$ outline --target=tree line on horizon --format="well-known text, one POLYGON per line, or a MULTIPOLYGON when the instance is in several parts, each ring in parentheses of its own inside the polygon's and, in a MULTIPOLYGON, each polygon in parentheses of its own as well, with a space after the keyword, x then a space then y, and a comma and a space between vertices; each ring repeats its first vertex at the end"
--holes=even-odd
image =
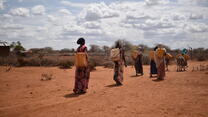
MULTIPOLYGON (((118 40, 114 42, 120 42, 123 46, 123 47, 127 52, 133 50, 138 49, 136 48, 141 47, 145 53, 146 52, 153 50, 154 47, 150 47, 144 44, 133 45, 131 42, 124 40, 118 40)), ((53 52, 60 53, 72 53, 76 51, 76 49, 72 48, 64 48, 59 50, 55 50, 51 47, 46 47, 42 48, 32 48, 28 50, 31 51, 35 53, 41 51, 47 53, 55 53, 53 52)), ((115 44, 114 44, 111 46, 103 45, 105 46, 100 46, 95 44, 91 44, 88 50, 89 53, 107 53, 113 48, 115 44)), ((193 48, 195 49, 188 47, 190 48, 185 48, 188 50, 190 55, 192 54, 193 58, 196 58, 193 56, 198 56, 200 58, 208 58, 208 47, 207 49, 202 47, 198 48, 193 48)), ((18 42, 12 42, 10 45, 11 51, 24 51, 26 50, 23 45, 22 45, 20 41, 16 41, 18 42)), ((181 51, 181 49, 172 49, 168 46, 167 45, 163 45, 164 48, 166 48, 167 52, 174 54, 180 53, 181 51)))
MULTIPOLYGON (((106 46, 108 45, 100 46, 95 44, 91 44, 88 50, 89 53, 97 53, 102 54, 103 52, 103 55, 108 55, 108 54, 113 47, 114 47, 116 42, 120 42, 123 46, 123 47, 127 53, 129 53, 133 50, 138 49, 136 48, 140 47, 143 49, 143 53, 147 55, 145 56, 148 56, 148 52, 152 50, 153 50, 154 47, 150 47, 144 44, 133 45, 132 43, 126 40, 118 40, 111 46, 106 46)), ((58 53, 62 54, 62 53, 67 55, 67 53, 73 53, 77 50, 73 48, 69 49, 70 48, 64 48, 59 50, 55 50, 51 47, 37 48, 32 48, 28 50, 26 50, 20 41, 16 41, 18 42, 13 42, 9 45, 10 47, 11 52, 23 51, 29 51, 33 53, 49 54, 58 53)), ((200 61, 208 60, 208 49, 204 48, 200 47, 202 48, 197 48, 191 49, 193 48, 186 48, 189 50, 189 54, 193 60, 194 59, 200 61)), ((164 48, 166 48, 167 52, 170 53, 175 56, 177 54, 181 52, 181 49, 172 49, 168 46, 167 45, 163 45, 164 48)), ((74 54, 70 54, 68 55, 72 55, 74 54)))
MULTIPOLYGON (((59 50, 55 50, 51 47, 37 48, 32 48, 28 50, 26 50, 19 40, 18 42, 13 42, 9 45, 11 50, 9 56, 5 58, 0 57, 0 65, 24 66, 58 66, 62 68, 71 68, 74 64, 74 54, 76 50, 72 48, 72 49, 65 48, 59 50)), ((109 58, 110 51, 113 47, 114 49, 115 44, 111 46, 100 46, 95 44, 91 44, 88 50, 90 65, 94 70, 96 66, 103 66, 108 68, 112 68, 113 67, 113 63, 109 58)), ((143 64, 147 66, 150 62, 149 56, 149 52, 153 50, 153 48, 143 44, 135 45, 125 40, 121 40, 117 40, 115 43, 118 41, 122 44, 125 51, 127 63, 129 65, 133 65, 134 63, 131 57, 131 51, 139 48, 137 47, 141 47, 143 50, 143 64)), ((190 49, 188 53, 192 60, 203 61, 208 60, 208 49, 202 48, 197 48, 193 49, 190 49)), ((181 49, 172 49, 166 45, 162 45, 166 48, 167 52, 175 56, 180 53, 181 53, 181 49)), ((174 63, 174 61, 171 62, 174 63)))

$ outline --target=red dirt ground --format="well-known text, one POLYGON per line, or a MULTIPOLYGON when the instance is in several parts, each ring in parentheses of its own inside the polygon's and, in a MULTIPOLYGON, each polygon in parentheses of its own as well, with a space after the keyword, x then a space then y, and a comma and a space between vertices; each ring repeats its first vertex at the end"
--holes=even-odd
POLYGON ((192 66, 196 66, 201 64, 208 65, 208 62, 191 62, 188 71, 184 72, 176 72, 176 65, 170 65, 170 71, 166 72, 166 77, 164 81, 157 82, 149 78, 149 66, 144 66, 144 76, 137 77, 133 77, 134 73, 134 68, 130 66, 125 68, 124 79, 124 85, 118 87, 114 86, 113 75, 113 70, 100 67, 98 67, 96 71, 91 72, 91 77, 88 91, 86 94, 77 96, 72 93, 74 82, 74 68, 65 70, 54 67, 28 67, 12 68, 10 72, 5 72, 6 67, 0 67, 0 117, 113 117, 111 116, 118 117, 208 117, 208 71, 196 71, 192 72, 192 66), (40 81, 42 73, 53 74, 53 79, 48 81, 40 81))

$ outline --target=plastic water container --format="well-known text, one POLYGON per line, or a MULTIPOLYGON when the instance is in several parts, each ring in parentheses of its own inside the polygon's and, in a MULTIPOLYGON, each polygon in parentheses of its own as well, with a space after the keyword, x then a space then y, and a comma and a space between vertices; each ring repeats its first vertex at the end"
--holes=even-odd
POLYGON ((75 54, 75 66, 78 67, 87 67, 87 57, 86 53, 82 52, 79 52, 75 54))
POLYGON ((174 57, 169 53, 167 53, 165 57, 168 59, 170 59, 174 57))
POLYGON ((165 50, 162 48, 158 48, 156 51, 156 53, 159 58, 163 58, 165 55, 165 50))
POLYGON ((136 50, 133 50, 131 53, 132 58, 135 59, 136 59, 139 54, 140 53, 136 50))
POLYGON ((113 61, 119 61, 120 59, 120 49, 118 48, 114 48, 116 49, 112 49, 110 53, 110 59, 113 61))

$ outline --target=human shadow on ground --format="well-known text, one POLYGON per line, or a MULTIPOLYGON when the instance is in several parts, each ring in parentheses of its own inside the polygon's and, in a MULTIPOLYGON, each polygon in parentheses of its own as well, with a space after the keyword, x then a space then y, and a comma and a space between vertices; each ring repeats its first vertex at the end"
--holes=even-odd
POLYGON ((109 87, 109 88, 123 86, 121 85, 112 84, 110 85, 105 86, 105 87, 109 87))
POLYGON ((80 94, 71 93, 69 94, 64 95, 65 98, 74 98, 79 96, 80 94))
POLYGON ((164 81, 164 79, 154 79, 151 81, 158 82, 164 81))
POLYGON ((132 77, 140 77, 144 75, 131 75, 133 76, 129 76, 132 77))

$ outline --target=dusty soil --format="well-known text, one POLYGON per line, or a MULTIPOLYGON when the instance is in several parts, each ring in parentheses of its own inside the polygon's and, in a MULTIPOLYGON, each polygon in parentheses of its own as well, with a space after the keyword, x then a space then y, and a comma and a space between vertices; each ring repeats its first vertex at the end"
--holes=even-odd
POLYGON ((208 70, 204 71, 196 71, 192 72, 193 66, 208 65, 208 62, 191 62, 188 71, 184 72, 176 72, 176 66, 171 64, 170 69, 167 73, 164 81, 156 82, 154 78, 150 79, 149 76, 149 66, 144 66, 144 76, 134 77, 134 68, 130 66, 125 68, 124 81, 124 85, 122 86, 116 87, 112 78, 113 74, 113 70, 100 67, 97 67, 97 70, 91 73, 89 88, 88 92, 83 95, 74 95, 72 91, 74 82, 74 68, 65 70, 54 67, 28 67, 12 68, 9 72, 5 72, 6 67, 0 67, 0 116, 3 117, 75 117, 113 117, 111 116, 120 117, 208 117, 208 70), (41 81, 41 74, 52 74, 52 80, 45 81, 41 81))

